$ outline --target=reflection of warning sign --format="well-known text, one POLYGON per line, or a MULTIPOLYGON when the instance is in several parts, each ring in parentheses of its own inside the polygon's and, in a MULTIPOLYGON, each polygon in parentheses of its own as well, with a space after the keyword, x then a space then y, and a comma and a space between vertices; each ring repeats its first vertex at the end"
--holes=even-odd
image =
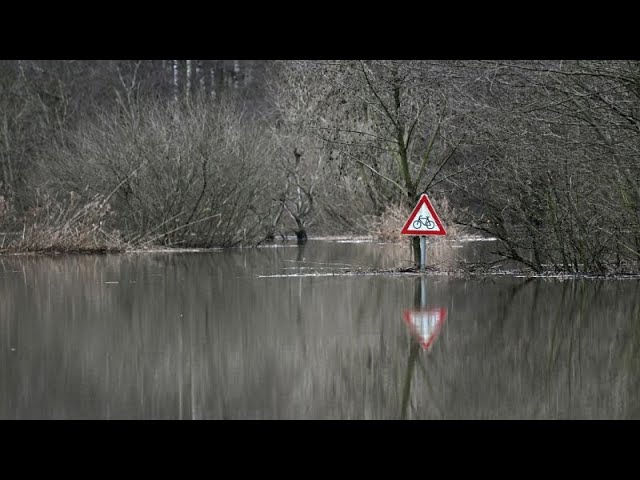
POLYGON ((429 200, 426 194, 422 194, 416 206, 402 229, 401 234, 412 235, 446 235, 446 232, 439 218, 429 200))
POLYGON ((418 339, 423 348, 427 350, 439 334, 446 317, 447 311, 444 307, 433 307, 420 310, 405 310, 404 315, 404 319, 411 331, 418 339))

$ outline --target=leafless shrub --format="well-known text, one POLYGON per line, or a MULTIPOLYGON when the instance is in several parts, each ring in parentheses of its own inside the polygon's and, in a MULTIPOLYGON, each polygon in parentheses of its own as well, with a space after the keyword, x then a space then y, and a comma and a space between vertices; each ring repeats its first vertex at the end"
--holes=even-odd
MULTIPOLYGON (((113 192, 112 202, 119 215, 111 219, 111 225, 122 230, 126 242, 135 246, 173 245, 202 247, 225 246, 252 242, 259 236, 266 209, 263 199, 272 147, 254 124, 246 119, 242 110, 232 105, 210 105, 194 102, 185 106, 177 105, 144 104, 123 114, 105 114, 97 123, 85 126, 73 136, 72 146, 59 152, 56 165, 57 177, 77 187, 82 186, 90 193, 107 195, 113 192)), ((51 184, 49 189, 60 189, 60 184, 51 184)))
POLYGON ((400 234, 403 226, 410 214, 410 210, 404 205, 389 205, 381 216, 375 219, 374 226, 372 233, 379 240, 385 242, 397 242, 406 241, 406 236, 400 234))

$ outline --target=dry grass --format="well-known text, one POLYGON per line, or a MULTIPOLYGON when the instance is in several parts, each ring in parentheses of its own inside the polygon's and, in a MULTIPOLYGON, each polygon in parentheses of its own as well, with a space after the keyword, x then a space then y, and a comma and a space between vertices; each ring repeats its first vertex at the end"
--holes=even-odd
POLYGON ((14 232, 8 239, 6 233, 2 243, 1 251, 10 252, 58 253, 83 253, 116 252, 125 250, 126 244, 120 240, 117 232, 109 233, 103 227, 107 218, 110 214, 110 207, 102 195, 97 195, 85 202, 81 201, 77 195, 72 192, 67 200, 59 201, 44 194, 38 199, 37 206, 27 211, 22 220, 22 231, 14 232))
POLYGON ((4 196, 0 195, 0 226, 3 222, 3 219, 9 214, 10 206, 8 202, 5 198, 4 196))
POLYGON ((10 229, 9 226, 12 222, 13 215, 12 214, 12 205, 4 196, 0 195, 0 250, 1 252, 4 248, 8 238, 12 235, 6 231, 10 229))
POLYGON ((400 233, 405 222, 410 214, 410 210, 405 207, 397 205, 389 205, 383 214, 373 222, 374 226, 371 232, 378 240, 389 243, 399 243, 407 238, 400 233))

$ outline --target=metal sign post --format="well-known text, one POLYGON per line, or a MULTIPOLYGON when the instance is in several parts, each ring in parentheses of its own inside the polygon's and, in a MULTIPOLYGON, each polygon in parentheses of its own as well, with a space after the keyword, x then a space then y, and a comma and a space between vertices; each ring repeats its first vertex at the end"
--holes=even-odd
POLYGON ((426 236, 421 236, 420 239, 420 269, 421 271, 425 271, 426 263, 426 236))

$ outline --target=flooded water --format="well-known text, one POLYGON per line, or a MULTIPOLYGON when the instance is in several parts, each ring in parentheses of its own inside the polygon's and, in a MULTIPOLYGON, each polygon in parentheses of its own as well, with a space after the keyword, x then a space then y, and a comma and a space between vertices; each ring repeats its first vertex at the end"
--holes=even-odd
MULTIPOLYGON (((640 280, 591 280, 526 279, 502 276, 475 278, 447 275, 345 275, 347 271, 371 267, 386 269, 411 263, 407 245, 311 241, 303 248, 289 246, 192 253, 133 253, 118 255, 42 257, 38 256, 0 257, 0 419, 545 419, 640 418, 640 280)), ((483 254, 487 241, 432 247, 427 262, 450 262, 483 254)))

